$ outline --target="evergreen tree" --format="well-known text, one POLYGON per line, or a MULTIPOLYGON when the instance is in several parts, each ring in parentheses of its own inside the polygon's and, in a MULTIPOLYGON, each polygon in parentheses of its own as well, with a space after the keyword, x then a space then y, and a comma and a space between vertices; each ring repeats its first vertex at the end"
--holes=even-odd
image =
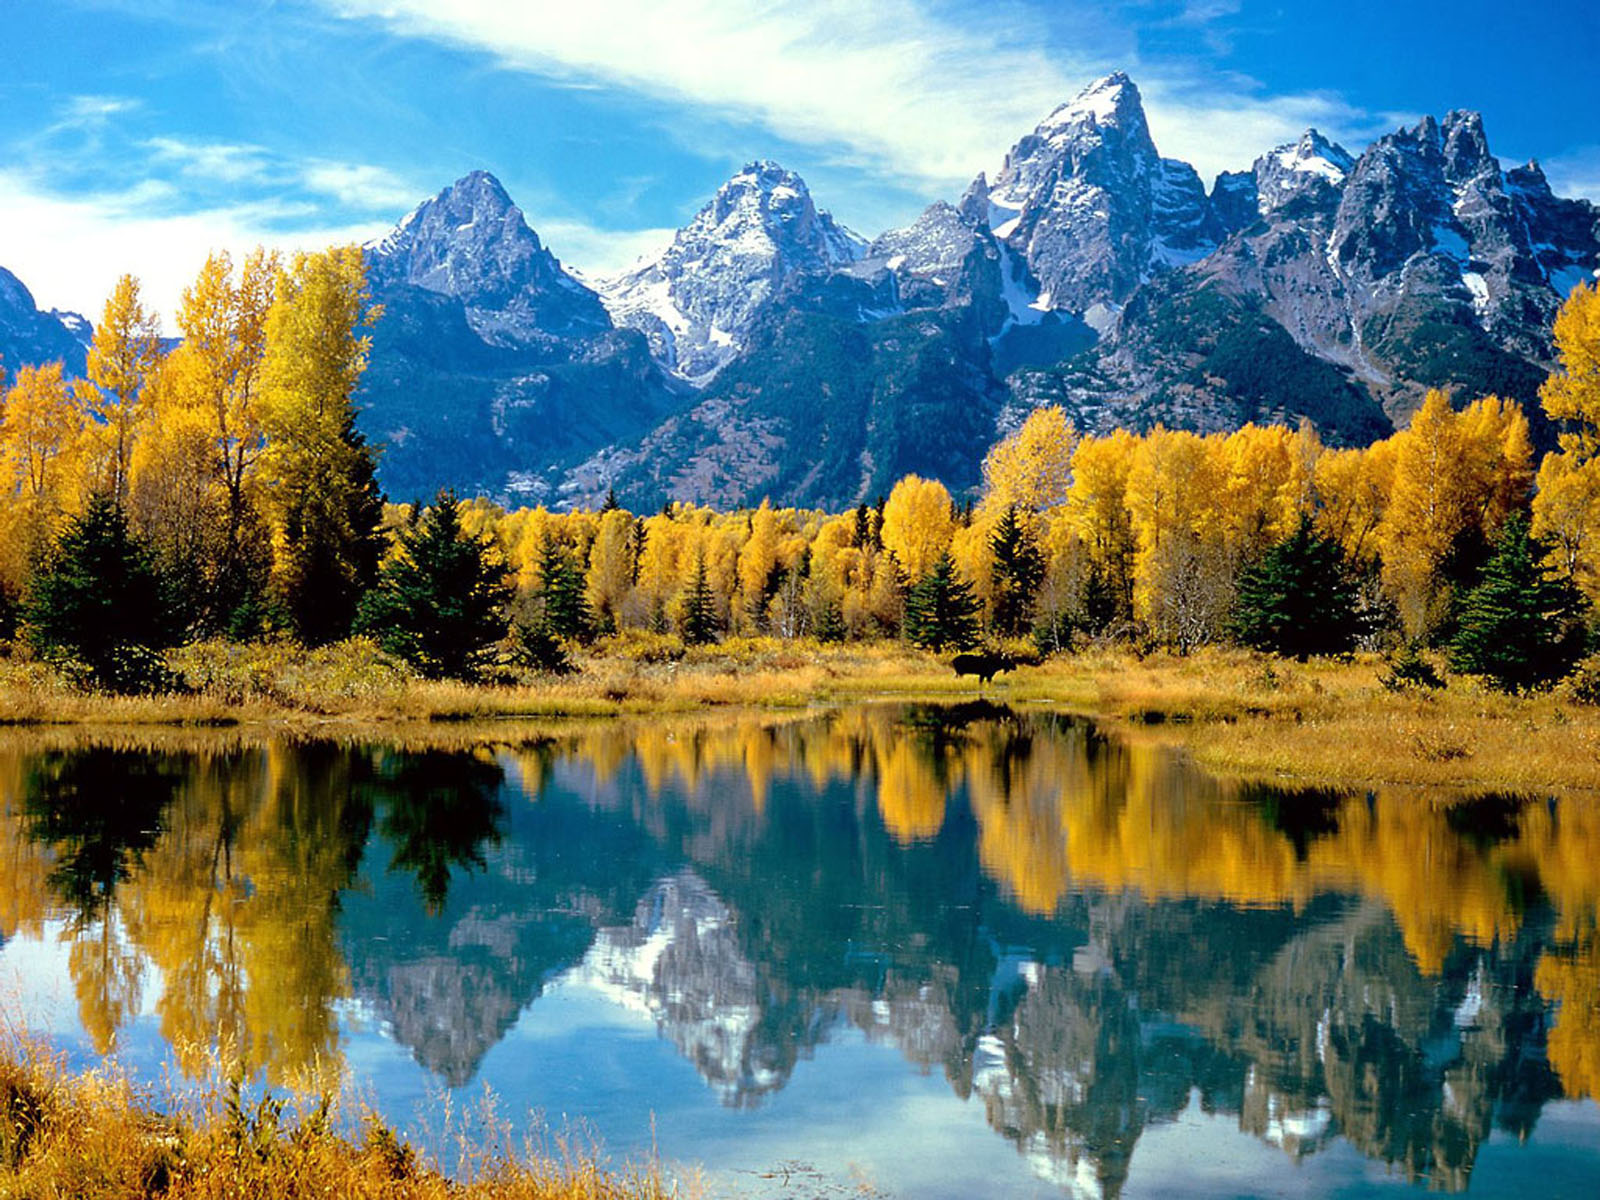
POLYGON ((1335 539, 1317 534, 1309 517, 1302 518, 1294 534, 1271 547, 1258 561, 1240 573, 1234 628, 1239 641, 1256 648, 1304 660, 1312 655, 1350 653, 1361 630, 1356 607, 1356 589, 1344 553, 1335 539))
POLYGON ((399 533, 399 553, 384 566, 375 588, 363 599, 357 621, 357 630, 374 635, 385 649, 400 656, 430 677, 470 679, 478 675, 491 647, 506 636, 508 625, 506 613, 513 594, 503 564, 491 543, 469 535, 461 526, 459 504, 448 490, 399 533))
POLYGON ((864 549, 871 545, 872 532, 871 510, 865 502, 860 502, 855 511, 855 521, 853 539, 853 546, 864 549))
POLYGON ((122 509, 109 495, 92 497, 85 512, 70 523, 29 585, 22 612, 32 644, 43 652, 68 653, 87 667, 95 683, 117 691, 145 690, 165 680, 165 672, 155 660, 154 651, 172 643, 173 625, 167 591, 152 550, 131 532, 122 509))
POLYGON ((1044 578, 1046 566, 1043 554, 1023 522, 1019 519, 1016 506, 1012 504, 1003 514, 990 541, 994 561, 992 571, 994 594, 993 624, 1001 636, 1013 637, 1022 635, 1029 627, 1035 599, 1044 578))
POLYGON ((584 570, 558 541, 547 535, 541 544, 539 561, 540 583, 535 595, 545 627, 558 636, 586 642, 594 633, 594 614, 587 598, 584 570))
POLYGON ((1549 549, 1541 540, 1531 536, 1527 516, 1517 512, 1507 522, 1483 571, 1482 582, 1469 593, 1460 607, 1459 626, 1451 645, 1450 668, 1459 673, 1483 675, 1495 686, 1508 692, 1545 687, 1568 674, 1583 653, 1582 598, 1570 581, 1553 573, 1545 564, 1549 549))
POLYGON ((602 515, 620 508, 620 502, 615 490, 614 486, 609 486, 608 490, 605 498, 599 511, 602 515))
POLYGON ((695 574, 685 601, 681 623, 683 640, 690 645, 708 644, 716 640, 717 626, 715 599, 708 579, 704 555, 697 559, 695 574))
POLYGON ((930 571, 910 589, 905 602, 904 628, 907 638, 914 643, 938 652, 950 647, 961 649, 970 647, 978 641, 981 603, 973 594, 970 586, 956 574, 953 560, 947 552, 937 560, 930 571))

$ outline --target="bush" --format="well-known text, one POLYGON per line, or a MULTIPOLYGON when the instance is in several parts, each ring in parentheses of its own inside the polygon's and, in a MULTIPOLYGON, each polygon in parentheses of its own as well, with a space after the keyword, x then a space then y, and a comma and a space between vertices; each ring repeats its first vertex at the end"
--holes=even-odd
POLYGON ((511 658, 514 665, 541 673, 560 675, 570 674, 576 669, 568 652, 564 641, 547 620, 536 618, 518 624, 515 628, 511 658))
POLYGON ((681 661, 687 652, 683 640, 675 634, 661 633, 648 630, 629 628, 602 639, 594 648, 602 657, 617 658, 636 663, 656 664, 681 661))
POLYGON ((1563 683, 1560 690, 1562 697, 1574 703, 1591 706, 1600 706, 1600 655, 1591 655, 1581 661, 1563 683))
POLYGON ((1386 675, 1380 675, 1380 683, 1387 691, 1398 692, 1417 689, 1436 690, 1445 687, 1445 681, 1436 668, 1423 656, 1417 643, 1408 644, 1400 654, 1387 662, 1389 669, 1386 675))

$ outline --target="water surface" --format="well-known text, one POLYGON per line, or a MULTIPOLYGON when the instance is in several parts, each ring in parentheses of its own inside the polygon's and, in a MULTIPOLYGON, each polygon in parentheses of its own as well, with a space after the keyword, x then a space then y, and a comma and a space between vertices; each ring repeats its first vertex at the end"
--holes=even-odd
POLYGON ((513 1127, 584 1125, 618 1161, 655 1152, 724 1193, 754 1196, 1346 1195, 1421 1187, 1486 1195, 1593 1196, 1600 1186, 1600 808, 1580 798, 1274 789, 1215 781, 1160 746, 1113 740, 1075 719, 978 703, 946 707, 881 705, 801 717, 733 715, 464 732, 411 747, 215 738, 168 746, 56 746, 22 736, 0 744, 0 991, 10 1023, 48 1036, 80 1063, 111 1054, 139 1076, 203 1076, 224 1044, 266 1085, 291 1089, 339 1068, 399 1125, 436 1140, 444 1099, 457 1114, 489 1090, 513 1127))

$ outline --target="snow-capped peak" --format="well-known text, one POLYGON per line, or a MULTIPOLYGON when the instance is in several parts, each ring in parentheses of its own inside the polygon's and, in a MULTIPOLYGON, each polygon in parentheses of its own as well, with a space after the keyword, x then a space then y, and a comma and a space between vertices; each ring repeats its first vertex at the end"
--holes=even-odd
POLYGON ((786 277, 797 271, 824 271, 854 263, 865 252, 866 242, 815 206, 809 189, 800 175, 769 159, 749 162, 724 183, 661 255, 603 283, 603 297, 615 320, 645 332, 655 351, 678 375, 697 381, 708 379, 721 365, 736 354, 757 314, 770 300, 786 277))
POLYGON ((1286 170, 1318 175, 1336 185, 1341 184, 1356 161, 1354 157, 1337 144, 1330 141, 1313 128, 1307 130, 1297 142, 1281 145, 1271 152, 1279 165, 1286 170))
POLYGON ((1117 123, 1130 106, 1140 106, 1138 89, 1125 73, 1118 71, 1096 80, 1071 100, 1059 106, 1041 123, 1040 132, 1046 132, 1065 126, 1079 123, 1087 118, 1100 125, 1117 123))

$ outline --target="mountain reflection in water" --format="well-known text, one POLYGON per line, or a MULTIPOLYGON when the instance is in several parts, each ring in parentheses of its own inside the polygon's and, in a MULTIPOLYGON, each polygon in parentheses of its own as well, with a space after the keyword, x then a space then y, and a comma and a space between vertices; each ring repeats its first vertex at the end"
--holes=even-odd
POLYGON ((1126 1180, 1141 1134, 1198 1106, 1300 1160, 1342 1141, 1406 1178, 1460 1191, 1492 1129, 1527 1138, 1551 1100, 1596 1097, 1600 1073, 1600 806, 1583 799, 1279 790, 1211 780, 1162 747, 1107 738, 1083 721, 981 704, 942 707, 883 705, 806 717, 742 716, 575 725, 458 750, 201 740, 185 750, 39 748, 23 738, 0 749, 4 823, 0 924, 7 945, 62 938, 81 1036, 101 1055, 146 1011, 181 1071, 212 1071, 219 1048, 275 1085, 301 1086, 341 1063, 351 1014, 364 1015, 446 1086, 465 1085, 547 989, 581 987, 647 1016, 727 1107, 748 1109, 781 1092, 819 1047, 850 1028, 943 1078, 1048 1180, 1113 1196, 1126 1180))

